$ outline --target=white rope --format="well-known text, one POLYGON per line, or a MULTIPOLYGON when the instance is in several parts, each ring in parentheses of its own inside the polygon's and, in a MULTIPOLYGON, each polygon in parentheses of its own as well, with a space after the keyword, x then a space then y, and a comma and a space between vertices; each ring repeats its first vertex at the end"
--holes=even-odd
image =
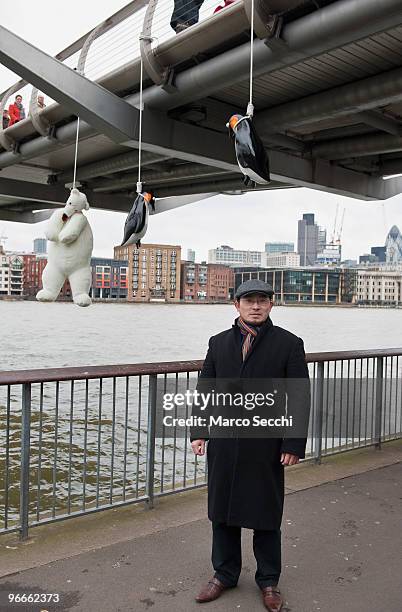
POLYGON ((249 117, 253 117, 254 112, 253 99, 253 55, 254 25, 254 0, 251 0, 251 11, 250 34, 250 68, 249 101, 247 108, 246 115, 249 117))
POLYGON ((80 119, 78 116, 77 121, 77 128, 76 132, 75 151, 74 166, 73 183, 73 187, 71 188, 75 189, 76 187, 76 177, 77 165, 78 151, 79 131, 80 123, 80 119))
POLYGON ((141 170, 141 164, 142 142, 142 130, 143 108, 143 60, 141 54, 140 69, 140 87, 139 110, 140 114, 139 115, 139 134, 138 157, 138 174, 137 189, 137 193, 142 193, 141 170))

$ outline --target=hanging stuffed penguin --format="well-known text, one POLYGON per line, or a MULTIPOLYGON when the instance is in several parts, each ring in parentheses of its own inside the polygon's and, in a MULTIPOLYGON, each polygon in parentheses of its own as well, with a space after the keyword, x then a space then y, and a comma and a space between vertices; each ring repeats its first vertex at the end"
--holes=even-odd
POLYGON ((142 192, 138 193, 131 210, 126 220, 124 228, 124 237, 121 246, 126 246, 130 244, 135 244, 138 248, 141 244, 141 239, 145 234, 147 229, 149 213, 149 206, 151 206, 153 211, 155 211, 155 201, 152 192, 142 192))
POLYGON ((267 184, 270 182, 269 163, 268 157, 263 144, 253 125, 251 117, 235 114, 230 119, 227 125, 231 135, 235 141, 235 147, 237 162, 244 176, 243 180, 246 186, 250 184, 267 184))

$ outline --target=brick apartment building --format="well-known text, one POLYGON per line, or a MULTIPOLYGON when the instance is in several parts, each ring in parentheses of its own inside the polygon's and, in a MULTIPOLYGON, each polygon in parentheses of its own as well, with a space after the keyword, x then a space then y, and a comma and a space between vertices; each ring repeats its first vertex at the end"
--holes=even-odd
POLYGON ((232 299, 234 292, 234 273, 233 268, 219 264, 208 264, 208 278, 207 289, 208 299, 211 301, 224 301, 232 299))
POLYGON ((114 259, 128 261, 128 287, 127 300, 137 302, 163 301, 168 302, 180 302, 180 277, 181 247, 177 245, 147 244, 142 244, 139 249, 135 245, 119 246, 114 247, 114 259))
POLYGON ((233 294, 234 278, 233 270, 227 266, 219 264, 195 263, 191 261, 182 262, 180 293, 181 299, 186 302, 193 301, 204 301, 208 302, 215 301, 227 301, 232 298, 233 294))
POLYGON ((206 263, 195 263, 191 261, 183 261, 181 264, 181 271, 180 294, 181 299, 185 301, 207 301, 207 287, 208 267, 206 263))

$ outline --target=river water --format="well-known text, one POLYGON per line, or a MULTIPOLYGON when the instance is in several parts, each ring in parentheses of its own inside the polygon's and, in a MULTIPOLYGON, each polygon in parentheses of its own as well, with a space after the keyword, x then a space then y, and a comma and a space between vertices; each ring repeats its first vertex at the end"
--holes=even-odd
MULTIPOLYGON (((105 379, 101 392, 103 405, 99 405, 100 381, 77 381, 74 386, 73 397, 70 383, 61 383, 58 391, 54 383, 32 386, 30 469, 30 517, 39 520, 52 511, 61 514, 98 504, 102 505, 143 495, 146 471, 147 382, 145 378, 140 392, 137 380, 131 379, 129 389, 125 378, 118 378, 114 395, 111 380, 105 379), (142 413, 138 399, 142 398, 142 413)), ((68 303, 0 302, 0 370, 115 364, 204 359, 209 336, 231 326, 237 314, 233 305, 96 304, 84 309, 68 303)), ((304 339, 306 352, 402 347, 402 310, 328 307, 275 307, 271 314, 274 323, 291 331, 304 339)), ((9 426, 7 432, 7 389, 0 389, 0 531, 5 525, 5 501, 7 501, 9 526, 18 517, 21 444, 21 388, 13 386, 9 400, 9 426), (4 492, 8 478, 8 499, 4 492)), ((155 463, 155 487, 168 489, 193 482, 195 474, 201 481, 205 476, 204 461, 196 463, 186 438, 168 439, 156 442, 155 463)))
MULTIPOLYGON (((205 356, 208 339, 211 335, 230 327, 237 313, 233 305, 123 304, 111 304, 97 303, 87 308, 80 308, 70 303, 0 302, 0 340, 1 354, 0 369, 5 370, 32 368, 150 362, 201 359, 205 356)), ((272 310, 271 317, 274 323, 304 338, 306 352, 314 352, 398 347, 402 346, 402 309, 315 307, 277 307, 272 310)))

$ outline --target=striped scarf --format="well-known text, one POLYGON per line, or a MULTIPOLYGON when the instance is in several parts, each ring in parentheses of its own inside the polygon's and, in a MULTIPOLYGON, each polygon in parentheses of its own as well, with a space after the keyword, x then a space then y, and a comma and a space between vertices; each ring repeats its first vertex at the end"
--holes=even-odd
POLYGON ((243 321, 244 320, 239 316, 237 323, 241 333, 244 337, 242 347, 242 351, 243 363, 246 357, 259 330, 259 327, 255 327, 250 325, 243 321))

